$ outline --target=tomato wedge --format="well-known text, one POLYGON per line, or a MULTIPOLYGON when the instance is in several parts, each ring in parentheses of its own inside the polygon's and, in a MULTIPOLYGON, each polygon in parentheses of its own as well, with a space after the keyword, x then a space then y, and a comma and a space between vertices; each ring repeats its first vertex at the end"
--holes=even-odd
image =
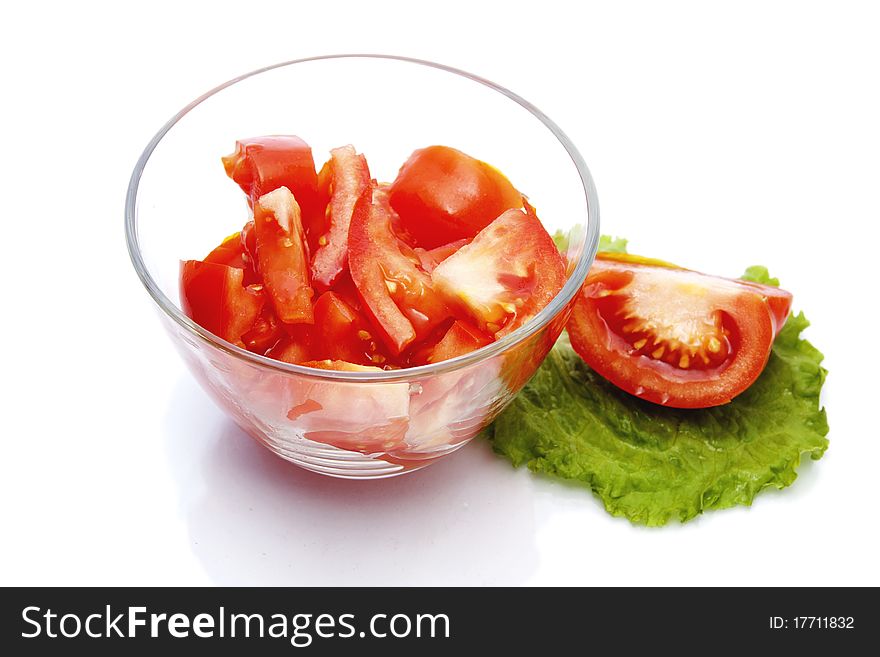
POLYGON ((371 202, 367 203, 365 198, 356 206, 349 229, 349 265, 352 278, 364 305, 364 310, 371 318, 374 326, 393 355, 397 355, 416 339, 424 337, 451 313, 432 286, 430 276, 417 266, 418 259, 404 254, 402 245, 391 229, 392 213, 385 193, 374 185, 371 202))
POLYGON ((536 314, 560 291, 566 280, 564 261, 551 238, 529 206, 526 211, 508 210, 480 232, 473 240, 443 261, 433 270, 432 277, 436 288, 451 303, 461 308, 476 321, 480 329, 498 338, 510 333, 536 314))
POLYGON ((244 287, 244 273, 242 269, 221 264, 191 260, 181 262, 180 288, 181 306, 185 314, 199 325, 221 338, 243 347, 242 337, 254 324, 264 304, 264 297, 258 286, 244 287))
POLYGON ((314 319, 311 301, 313 294, 309 279, 308 252, 304 239, 300 208, 293 194, 285 187, 281 187, 260 197, 254 207, 254 223, 255 243, 258 266, 278 318, 287 323, 313 323, 314 319))
POLYGON ((707 275, 662 264, 648 264, 637 256, 605 255, 599 254, 579 295, 567 327, 573 349, 598 373, 626 392, 655 403, 678 408, 703 408, 727 403, 750 386, 761 373, 768 359, 773 340, 791 309, 791 294, 777 288, 707 275))
POLYGON ((358 155, 351 145, 331 150, 329 191, 330 195, 328 210, 330 224, 328 232, 320 237, 312 264, 313 280, 328 289, 348 265, 348 235, 351 218, 356 204, 364 198, 368 198, 371 193, 370 175, 366 159, 363 155, 358 155))
POLYGON ((224 265, 241 269, 245 272, 243 282, 245 286, 261 282, 255 270, 253 261, 244 248, 242 233, 236 233, 228 237, 205 258, 203 262, 224 265))
POLYGON ((464 238, 471 238, 488 225, 505 210, 522 207, 522 196, 500 172, 489 165, 453 148, 435 145, 415 151, 400 170, 390 189, 390 204, 399 213, 402 224, 420 247, 430 249, 464 238))
POLYGON ((221 158, 227 175, 240 186, 253 204, 259 197, 280 187, 286 187, 293 193, 301 207, 305 226, 316 241, 324 232, 324 204, 326 200, 321 198, 318 188, 318 179, 311 149, 305 141, 294 135, 273 135, 237 140, 234 153, 221 158))

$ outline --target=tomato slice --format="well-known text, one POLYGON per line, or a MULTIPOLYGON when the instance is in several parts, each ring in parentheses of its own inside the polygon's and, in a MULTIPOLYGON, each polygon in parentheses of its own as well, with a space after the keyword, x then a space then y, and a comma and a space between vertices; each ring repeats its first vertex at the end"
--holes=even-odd
POLYGON ((461 239, 473 237, 507 209, 522 207, 522 196, 501 173, 489 165, 453 148, 435 145, 415 151, 401 168, 390 189, 390 204, 398 213, 405 229, 416 241, 418 246, 429 249, 461 239))
POLYGON ((253 204, 259 197, 280 187, 286 187, 293 193, 301 207, 305 226, 310 234, 314 233, 315 240, 324 233, 324 207, 326 201, 319 192, 317 175, 311 149, 306 142, 294 135, 273 135, 237 140, 234 153, 221 158, 227 175, 240 186, 253 204))
POLYGON ((654 403, 681 408, 703 408, 727 403, 751 385, 766 365, 774 337, 790 311, 791 294, 777 288, 707 275, 671 266, 646 264, 637 257, 607 256, 599 254, 579 295, 567 327, 573 348, 594 370, 625 391, 654 403))
POLYGON ((421 266, 426 272, 431 273, 439 263, 443 261, 456 252, 463 246, 469 243, 470 239, 463 239, 428 250, 418 247, 412 249, 419 260, 421 266))
POLYGON ((264 296, 258 286, 244 287, 244 271, 240 268, 209 262, 191 260, 181 262, 180 284, 181 306, 185 314, 202 327, 223 339, 243 347, 242 335, 253 326, 264 304, 264 296))
POLYGON ((352 214, 357 203, 364 198, 368 198, 371 192, 370 175, 365 156, 357 154, 351 145, 331 150, 329 191, 330 197, 328 212, 330 224, 328 232, 320 237, 312 264, 313 280, 328 289, 348 265, 348 233, 352 214))
POLYGON ((497 338, 510 333, 536 314, 560 291, 566 281, 565 264, 553 241, 529 206, 526 211, 508 210, 480 232, 473 240, 443 261, 433 270, 432 277, 436 288, 449 302, 458 306, 475 319, 480 329, 492 334, 497 338))
POLYGON ((313 293, 309 280, 308 250, 304 240, 300 208, 293 194, 285 187, 281 187, 260 197, 254 207, 254 231, 258 270, 262 277, 278 318, 287 323, 313 323, 314 319, 311 301, 313 293))
POLYGON ((397 355, 416 339, 424 337, 450 314, 448 308, 432 286, 430 276, 418 267, 416 256, 408 257, 403 251, 403 246, 392 231, 392 211, 388 204, 387 195, 374 185, 370 204, 364 198, 355 209, 349 229, 349 265, 352 278, 364 305, 364 310, 392 354, 397 355))
POLYGON ((327 359, 338 361, 347 361, 361 365, 381 366, 389 360, 381 351, 368 326, 355 309, 337 293, 329 291, 319 297, 314 307, 316 327, 320 330, 320 353, 327 359))

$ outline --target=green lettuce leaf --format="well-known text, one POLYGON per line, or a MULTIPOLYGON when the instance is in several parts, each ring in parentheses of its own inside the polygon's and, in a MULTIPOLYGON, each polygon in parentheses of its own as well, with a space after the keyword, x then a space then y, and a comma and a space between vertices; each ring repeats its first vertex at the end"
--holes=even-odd
MULTIPOLYGON (((593 372, 571 348, 566 336, 560 339, 532 380, 486 431, 495 451, 517 466, 525 465, 535 472, 578 482, 593 490, 610 514, 625 517, 634 523, 660 527, 675 517, 684 523, 706 510, 751 504, 755 496, 765 488, 783 488, 793 483, 802 455, 819 460, 828 446, 828 423, 818 397, 827 371, 821 367, 822 354, 799 334, 810 324, 802 314, 791 316, 775 341, 769 362, 756 383, 729 404, 709 409, 689 410, 665 408, 628 395, 593 372)), ((753 267, 746 273, 752 281, 776 284, 765 268, 753 267)))

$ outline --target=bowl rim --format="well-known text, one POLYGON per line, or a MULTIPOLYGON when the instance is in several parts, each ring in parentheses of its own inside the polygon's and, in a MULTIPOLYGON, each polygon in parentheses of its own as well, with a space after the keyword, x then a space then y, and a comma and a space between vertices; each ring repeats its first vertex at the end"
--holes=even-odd
POLYGON ((367 53, 346 53, 314 56, 290 60, 263 67, 235 77, 213 88, 192 101, 166 122, 147 144, 134 167, 127 190, 125 205, 125 231, 127 247, 131 261, 144 287, 162 311, 185 331, 211 346, 252 365, 282 373, 333 381, 376 382, 387 383, 412 381, 457 370, 493 357, 524 341, 545 327, 573 298, 583 284, 597 252, 599 235, 599 209, 597 192, 590 172, 581 154, 563 130, 537 107, 517 94, 494 82, 460 69, 427 60, 398 55, 367 53), (390 60, 429 67, 465 78, 500 93, 518 104, 543 123, 563 146, 576 168, 581 180, 587 207, 586 226, 583 251, 559 293, 536 315, 511 333, 470 353, 437 363, 396 370, 384 370, 380 372, 356 372, 318 369, 275 360, 243 349, 209 332, 184 315, 181 309, 164 294, 151 275, 141 255, 138 234, 138 194, 141 177, 154 150, 166 134, 185 116, 198 105, 232 85, 266 72, 296 64, 335 59, 373 59, 390 60))

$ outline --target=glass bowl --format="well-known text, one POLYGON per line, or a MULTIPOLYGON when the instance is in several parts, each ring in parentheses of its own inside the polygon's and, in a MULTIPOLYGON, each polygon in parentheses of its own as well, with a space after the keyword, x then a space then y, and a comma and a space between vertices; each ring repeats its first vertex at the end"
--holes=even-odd
POLYGON ((369 55, 337 55, 286 62, 237 77, 194 100, 170 120, 147 145, 132 174, 126 202, 126 236, 131 259, 177 349, 204 389, 245 431, 276 454, 311 471, 344 478, 380 478, 414 471, 461 447, 503 410, 535 371, 564 328, 574 296, 583 283, 596 252, 599 224, 597 197, 589 171, 574 145, 548 117, 521 97, 482 78, 438 64, 400 57, 369 55), (247 207, 239 188, 226 177, 219 158, 233 150, 236 139, 268 134, 296 134, 311 144, 318 167, 333 147, 350 143, 367 156, 373 176, 389 182, 413 150, 432 144, 450 145, 499 168, 528 197, 550 234, 560 229, 567 237, 567 281, 560 292, 537 316, 507 336, 472 353, 444 362, 402 370, 377 372, 324 371, 281 362, 250 353, 207 332, 184 315, 178 301, 179 261, 202 258, 212 245, 240 229, 247 217, 247 207))

